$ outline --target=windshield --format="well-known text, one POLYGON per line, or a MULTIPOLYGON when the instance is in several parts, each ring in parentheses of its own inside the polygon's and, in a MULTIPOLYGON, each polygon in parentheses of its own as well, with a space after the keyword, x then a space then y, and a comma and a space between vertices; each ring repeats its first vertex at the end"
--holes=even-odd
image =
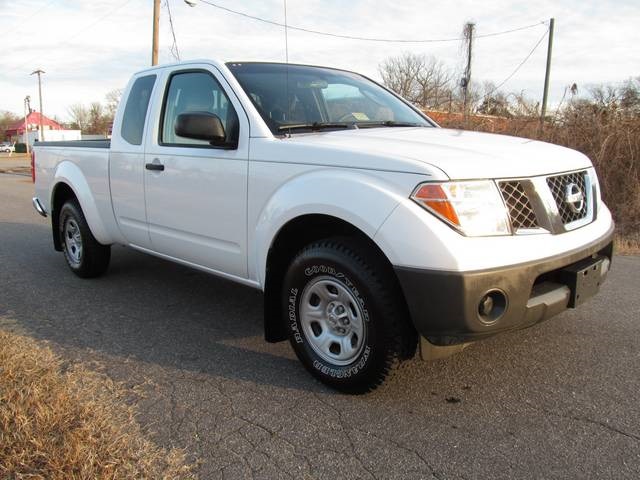
POLYGON ((364 77, 354 73, 326 68, 295 65, 264 63, 229 63, 227 65, 274 134, 282 134, 287 131, 353 128, 363 128, 405 126, 415 126, 426 127, 432 126, 427 119, 401 100, 380 86, 364 77))

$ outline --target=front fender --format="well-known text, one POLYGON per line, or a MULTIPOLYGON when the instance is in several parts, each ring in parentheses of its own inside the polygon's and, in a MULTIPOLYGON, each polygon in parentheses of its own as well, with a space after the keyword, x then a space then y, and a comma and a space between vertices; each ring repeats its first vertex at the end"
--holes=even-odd
POLYGON ((255 231, 256 237, 253 243, 255 264, 254 268, 260 285, 265 286, 268 253, 279 231, 290 221, 303 215, 318 214, 332 216, 347 222, 362 231, 374 241, 376 232, 399 203, 406 198, 420 181, 424 181, 424 176, 415 174, 367 171, 351 169, 327 168, 307 172, 290 179, 276 190, 265 204, 258 218, 255 231))
POLYGON ((105 225, 101 217, 99 209, 95 199, 97 195, 106 196, 110 203, 110 195, 108 189, 108 177, 106 173, 103 181, 107 183, 106 192, 100 184, 95 184, 91 187, 88 180, 78 166, 70 161, 62 161, 57 166, 52 183, 53 187, 51 191, 50 201, 50 205, 53 206, 53 200, 57 187, 63 183, 70 187, 77 198, 86 220, 93 235, 101 244, 110 244, 115 242, 105 225))

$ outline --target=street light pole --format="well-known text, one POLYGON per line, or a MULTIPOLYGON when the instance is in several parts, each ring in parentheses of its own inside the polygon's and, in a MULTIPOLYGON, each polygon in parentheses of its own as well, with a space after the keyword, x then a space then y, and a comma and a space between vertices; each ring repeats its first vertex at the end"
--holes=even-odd
POLYGON ((160 0, 154 0, 153 19, 153 28, 152 51, 152 66, 158 65, 158 56, 159 34, 159 24, 160 4, 160 0))
POLYGON ((43 114, 42 101, 41 78, 41 74, 47 73, 40 69, 39 69, 31 73, 31 75, 37 74, 38 78, 39 100, 40 113, 39 120, 39 140, 44 142, 43 118, 42 120, 43 114))

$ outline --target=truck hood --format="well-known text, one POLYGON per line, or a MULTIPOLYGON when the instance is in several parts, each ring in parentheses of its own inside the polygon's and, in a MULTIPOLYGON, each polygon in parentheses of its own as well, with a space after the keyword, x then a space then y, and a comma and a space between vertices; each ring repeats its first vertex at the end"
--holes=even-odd
POLYGON ((542 142, 509 136, 439 128, 376 128, 293 135, 288 141, 310 147, 316 146, 324 149, 339 150, 363 155, 370 154, 376 158, 387 157, 396 169, 405 159, 407 172, 417 173, 415 165, 419 162, 436 167, 452 179, 502 178, 535 176, 591 167, 590 159, 574 150, 542 142))

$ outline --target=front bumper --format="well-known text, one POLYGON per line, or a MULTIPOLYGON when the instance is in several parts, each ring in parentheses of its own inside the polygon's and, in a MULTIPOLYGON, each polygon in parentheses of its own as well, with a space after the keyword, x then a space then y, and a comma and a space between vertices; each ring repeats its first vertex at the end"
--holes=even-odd
POLYGON ((611 261, 613 249, 613 227, 603 237, 579 250, 538 261, 486 270, 466 272, 436 271, 403 267, 395 267, 413 322, 418 332, 433 345, 444 346, 470 342, 491 336, 503 331, 525 328, 558 314, 571 306, 573 285, 566 279, 566 267, 578 266, 588 259, 607 259, 611 261), (499 314, 495 319, 484 316, 482 302, 488 292, 496 292, 493 314, 499 314), (501 295, 505 298, 504 304, 500 304, 501 295))

